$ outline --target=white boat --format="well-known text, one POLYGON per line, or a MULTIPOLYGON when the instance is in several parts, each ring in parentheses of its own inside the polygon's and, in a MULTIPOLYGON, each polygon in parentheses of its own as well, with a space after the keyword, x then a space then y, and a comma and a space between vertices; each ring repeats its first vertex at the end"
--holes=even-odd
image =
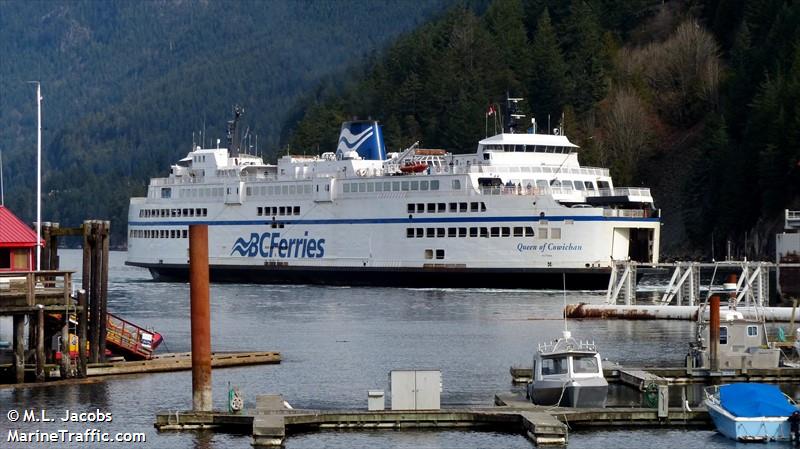
POLYGON ((210 275, 213 281, 438 287, 560 288, 564 272, 568 288, 605 289, 614 260, 659 261, 660 216, 648 188, 615 187, 607 169, 580 166, 577 147, 563 135, 503 132, 479 141, 475 150, 467 155, 421 148, 416 144, 399 153, 386 153, 379 124, 373 121, 347 121, 342 127, 337 151, 314 156, 284 155, 273 165, 239 148, 236 119, 229 124, 228 148, 194 148, 172 167, 168 177, 150 179, 147 196, 130 200, 128 227, 128 265, 148 268, 155 278, 170 280, 188 279, 188 225, 209 224, 210 275))
POLYGON ((792 400, 782 393, 776 385, 772 385, 752 383, 741 383, 710 387, 705 390, 706 398, 704 402, 713 421, 718 431, 727 437, 738 441, 745 442, 790 441, 790 426, 787 420, 790 415, 799 408, 792 400))
POLYGON ((605 407, 608 393, 608 385, 602 369, 602 360, 593 342, 574 340, 569 331, 564 331, 562 337, 550 343, 540 344, 534 355, 532 369, 532 381, 527 386, 527 397, 537 405, 590 408, 605 407))

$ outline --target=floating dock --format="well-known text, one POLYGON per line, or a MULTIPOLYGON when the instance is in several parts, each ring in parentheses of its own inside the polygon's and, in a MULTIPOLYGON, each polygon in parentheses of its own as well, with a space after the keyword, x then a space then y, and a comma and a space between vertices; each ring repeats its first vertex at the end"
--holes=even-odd
POLYGON ((708 412, 701 408, 692 411, 672 407, 665 412, 647 408, 620 408, 580 409, 538 406, 513 393, 495 395, 495 407, 447 408, 439 410, 387 411, 344 410, 299 410, 286 408, 280 395, 258 395, 256 408, 237 413, 220 412, 180 412, 170 411, 157 414, 155 426, 159 431, 173 431, 209 429, 225 432, 252 432, 254 447, 281 447, 287 437, 295 433, 324 430, 431 429, 466 429, 517 432, 525 436, 537 445, 566 445, 568 441, 568 428, 649 426, 666 427, 710 427, 708 412))

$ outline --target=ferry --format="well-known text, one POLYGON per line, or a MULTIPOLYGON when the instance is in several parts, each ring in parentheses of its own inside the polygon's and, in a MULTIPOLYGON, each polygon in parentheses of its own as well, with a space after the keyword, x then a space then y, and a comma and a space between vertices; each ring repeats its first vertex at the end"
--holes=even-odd
POLYGON ((526 132, 516 132, 520 115, 515 113, 519 99, 508 99, 508 121, 500 126, 497 134, 479 141, 476 149, 466 154, 423 148, 417 143, 400 152, 387 152, 379 123, 371 120, 352 120, 342 125, 336 151, 313 156, 283 155, 273 164, 242 149, 237 131, 241 110, 228 122, 227 147, 194 147, 170 169, 169 176, 150 179, 146 197, 131 198, 128 221, 128 265, 147 268, 156 280, 188 280, 188 225, 209 225, 209 266, 212 282, 231 282, 462 288, 606 289, 614 261, 629 260, 655 264, 659 258, 660 214, 647 187, 615 187, 608 169, 580 166, 577 147, 557 128, 547 133, 537 133, 535 124, 526 132))

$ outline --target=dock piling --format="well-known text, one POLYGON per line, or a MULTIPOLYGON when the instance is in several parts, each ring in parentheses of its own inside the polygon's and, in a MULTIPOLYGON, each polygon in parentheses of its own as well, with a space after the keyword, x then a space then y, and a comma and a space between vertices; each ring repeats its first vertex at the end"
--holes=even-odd
POLYGON ((43 382, 45 379, 45 349, 44 345, 45 321, 44 307, 40 304, 38 306, 36 322, 36 380, 38 382, 43 382))
POLYGON ((15 314, 13 317, 13 329, 14 351, 14 361, 15 379, 16 383, 24 383, 25 379, 25 375, 24 371, 25 365, 25 337, 24 333, 25 329, 25 320, 26 316, 21 314, 15 314))
POLYGON ((719 295, 712 295, 710 299, 709 339, 709 352, 711 369, 714 371, 719 371, 719 360, 720 326, 720 299, 719 295))
POLYGON ((189 225, 189 271, 191 306, 190 310, 191 316, 192 379, 193 411, 212 411, 211 360, 210 312, 209 289, 208 242, 208 225, 189 225))
POLYGON ((77 368, 78 377, 85 378, 87 374, 87 355, 86 351, 87 335, 87 322, 88 318, 87 299, 87 294, 85 289, 78 290, 78 303, 79 307, 78 316, 78 370, 77 368))

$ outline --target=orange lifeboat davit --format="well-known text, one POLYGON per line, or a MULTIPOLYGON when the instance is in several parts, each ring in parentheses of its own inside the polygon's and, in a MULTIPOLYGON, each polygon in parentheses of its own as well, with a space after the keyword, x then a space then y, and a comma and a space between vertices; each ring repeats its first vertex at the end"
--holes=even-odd
POLYGON ((416 161, 418 162, 408 162, 404 164, 404 165, 400 167, 400 171, 404 173, 419 173, 424 171, 428 169, 428 164, 425 162, 416 161))

